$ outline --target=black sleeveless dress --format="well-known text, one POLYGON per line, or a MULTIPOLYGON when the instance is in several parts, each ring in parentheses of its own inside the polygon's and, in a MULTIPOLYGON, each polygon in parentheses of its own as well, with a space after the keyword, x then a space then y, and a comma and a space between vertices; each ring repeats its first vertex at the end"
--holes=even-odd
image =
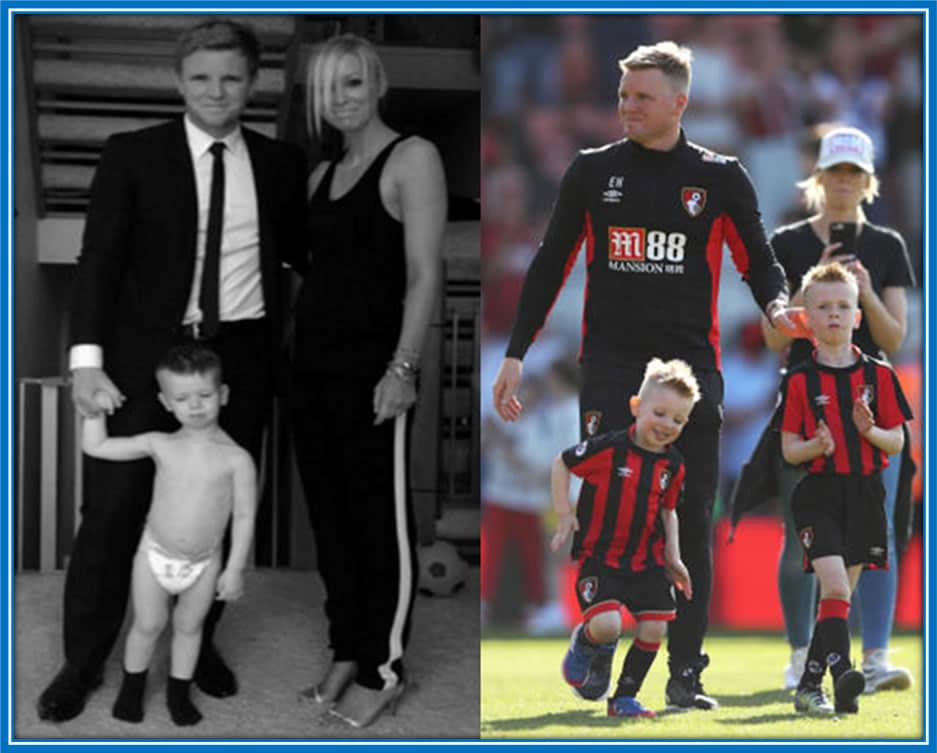
POLYGON ((381 172, 399 137, 386 146, 348 192, 334 201, 328 197, 336 165, 330 165, 309 203, 311 263, 297 300, 294 361, 289 417, 292 424, 296 461, 315 538, 317 567, 326 589, 325 606, 333 661, 354 661, 358 663, 357 683, 373 689, 385 689, 403 681, 403 653, 408 641, 417 574, 414 521, 406 486, 406 462, 395 462, 395 452, 403 443, 402 458, 406 458, 407 419, 403 417, 374 425, 373 393, 396 347, 402 322, 406 277, 403 224, 387 214, 378 191, 381 172))
POLYGON ((323 373, 347 373, 349 369, 364 370, 379 376, 392 356, 398 340, 402 320, 406 278, 403 225, 386 211, 380 198, 379 181, 384 166, 394 146, 405 137, 401 135, 383 149, 353 187, 336 200, 329 197, 336 164, 332 162, 309 202, 308 225, 311 250, 311 262, 296 304, 297 350, 295 360, 296 370, 323 373))

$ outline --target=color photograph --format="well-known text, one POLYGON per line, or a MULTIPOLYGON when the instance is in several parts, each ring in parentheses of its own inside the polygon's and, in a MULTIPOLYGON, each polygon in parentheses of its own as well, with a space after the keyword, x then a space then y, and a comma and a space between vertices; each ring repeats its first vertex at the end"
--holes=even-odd
POLYGON ((924 344, 925 16, 920 13, 815 13, 503 14, 482 17, 482 402, 481 738, 488 740, 922 740, 925 736, 924 344))

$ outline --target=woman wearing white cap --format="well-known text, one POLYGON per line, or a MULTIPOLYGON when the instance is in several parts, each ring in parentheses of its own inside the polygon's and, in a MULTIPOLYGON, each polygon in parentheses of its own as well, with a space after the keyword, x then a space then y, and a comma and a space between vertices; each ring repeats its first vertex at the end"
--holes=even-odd
MULTIPOLYGON (((874 172, 873 142, 859 129, 836 127, 822 136, 815 173, 798 184, 812 217, 776 230, 770 241, 787 274, 794 306, 802 305, 801 278, 812 265, 839 260, 856 275, 860 288, 861 325, 854 335, 854 343, 869 355, 882 359, 898 351, 907 332, 905 287, 916 285, 903 238, 894 230, 867 222, 861 203, 871 203, 879 194, 879 182, 874 172), (831 226, 844 222, 845 241, 831 241, 831 226)), ((887 655, 897 593, 894 515, 901 459, 895 456, 882 474, 888 523, 889 569, 863 572, 856 591, 863 641, 863 668, 866 678, 866 691, 909 688, 913 678, 907 669, 890 666, 887 655)), ((814 576, 802 573, 802 551, 790 512, 791 493, 803 471, 786 464, 780 472, 780 494, 785 520, 785 543, 779 563, 779 586, 787 636, 792 649, 791 662, 785 671, 784 688, 795 688, 801 675, 812 629, 815 594, 814 576)), ((774 327, 762 325, 766 341, 771 350, 780 351, 790 346, 786 364, 788 368, 809 357, 813 346, 808 339, 792 340, 774 327)))

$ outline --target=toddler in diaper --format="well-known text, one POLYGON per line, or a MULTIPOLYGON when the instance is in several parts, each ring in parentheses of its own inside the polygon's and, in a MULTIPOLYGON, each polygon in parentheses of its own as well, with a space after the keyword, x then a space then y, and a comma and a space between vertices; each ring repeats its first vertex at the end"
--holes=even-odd
MULTIPOLYGON (((104 415, 84 419, 81 443, 86 454, 113 462, 152 458, 155 466, 153 493, 148 517, 133 564, 132 585, 133 621, 125 642, 123 682, 112 711, 116 718, 130 722, 142 722, 145 681, 157 640, 172 616, 174 628, 166 703, 176 725, 194 725, 203 717, 188 695, 201 643, 203 622, 214 599, 231 600, 239 598, 243 590, 243 574, 253 533, 256 504, 256 471, 250 454, 234 442, 218 423, 221 408, 228 400, 228 388, 223 382, 219 356, 200 344, 185 344, 172 348, 156 368, 160 403, 181 425, 174 433, 152 432, 131 436, 108 437, 104 415), (231 527, 230 550, 224 563, 221 542, 230 521, 231 527)), ((100 405, 110 414, 115 408, 101 392, 100 405)))

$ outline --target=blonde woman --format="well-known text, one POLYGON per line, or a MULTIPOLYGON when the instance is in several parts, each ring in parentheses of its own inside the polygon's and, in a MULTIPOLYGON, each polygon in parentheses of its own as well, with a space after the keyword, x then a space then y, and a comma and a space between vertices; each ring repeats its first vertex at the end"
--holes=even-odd
POLYGON ((307 101, 311 130, 322 143, 336 137, 341 149, 314 169, 309 180, 310 267, 297 300, 291 416, 298 465, 316 541, 318 568, 326 589, 332 663, 322 678, 305 693, 329 708, 331 714, 358 728, 370 724, 387 708, 393 709, 408 685, 403 664, 417 574, 413 519, 408 503, 405 477, 408 412, 416 401, 419 358, 441 282, 440 248, 447 212, 447 192, 441 160, 436 148, 423 138, 398 133, 383 121, 378 106, 389 85, 375 48, 362 37, 343 35, 328 40, 309 63, 307 101))

